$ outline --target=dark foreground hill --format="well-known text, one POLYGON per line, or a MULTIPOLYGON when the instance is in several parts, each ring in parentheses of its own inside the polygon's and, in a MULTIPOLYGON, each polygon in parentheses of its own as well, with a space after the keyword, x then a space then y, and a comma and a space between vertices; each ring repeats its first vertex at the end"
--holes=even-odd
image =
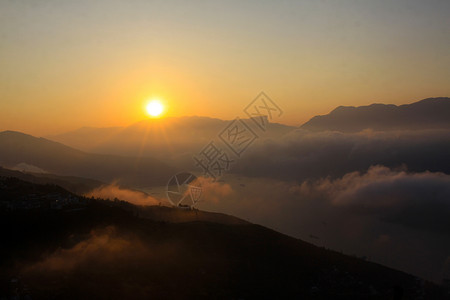
MULTIPOLYGON (((31 184, 15 179, 2 178, 0 182, 0 192, 2 206, 0 218, 1 245, 0 256, 0 298, 29 296, 33 299, 200 299, 205 298, 250 299, 391 299, 403 295, 404 299, 444 299, 444 291, 438 287, 401 272, 362 260, 317 247, 257 225, 241 222, 232 217, 230 222, 215 223, 212 215, 209 222, 199 221, 177 223, 138 217, 139 208, 118 201, 90 200, 75 196, 56 186, 31 184), (26 207, 22 202, 34 201, 41 201, 41 206, 26 207), (56 200, 63 201, 65 205, 55 206, 56 200), (20 205, 7 205, 18 201, 20 205)), ((172 210, 177 214, 183 214, 183 210, 172 210)), ((152 208, 154 212, 162 208, 152 208)), ((221 215, 222 220, 228 216, 221 215)))
POLYGON ((399 105, 375 104, 357 107, 343 106, 338 107, 328 114, 321 116, 316 116, 301 126, 301 128, 313 131, 327 131, 325 130, 348 132, 356 132, 367 129, 380 130, 406 130, 423 129, 450 128, 450 98, 443 97, 439 98, 428 98, 411 104, 399 105))

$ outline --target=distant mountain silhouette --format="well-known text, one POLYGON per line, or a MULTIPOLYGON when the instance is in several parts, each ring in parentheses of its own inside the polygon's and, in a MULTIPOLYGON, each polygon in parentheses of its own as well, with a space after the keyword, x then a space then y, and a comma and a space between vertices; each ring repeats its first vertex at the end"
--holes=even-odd
POLYGON ((123 184, 144 185, 148 186, 153 184, 158 185, 165 184, 170 177, 174 174, 175 170, 167 164, 156 159, 147 157, 137 158, 122 156, 92 154, 77 150, 59 143, 48 140, 44 138, 38 138, 18 132, 10 131, 0 132, 0 165, 10 168, 22 163, 36 167, 57 175, 75 176, 100 180, 109 183, 113 181, 117 181, 123 184))
MULTIPOLYGON (((92 128, 84 127, 74 131, 58 135, 47 137, 50 139, 89 152, 136 156, 141 155, 156 157, 163 159, 173 159, 188 154, 188 159, 192 160, 192 155, 198 152, 208 143, 230 124, 230 120, 223 120, 215 118, 192 116, 185 117, 173 117, 158 119, 150 119, 141 121, 126 127, 102 128, 92 128)), ((268 123, 266 132, 257 131, 257 134, 263 138, 273 138, 284 134, 294 129, 293 127, 276 123, 268 123)), ((254 126, 253 121, 248 119, 244 119, 249 126, 254 126)))
POLYGON ((354 107, 342 106, 338 107, 328 114, 314 117, 300 127, 312 131, 325 131, 329 130, 333 131, 352 132, 356 132, 367 129, 380 130, 426 129, 445 128, 450 128, 450 98, 444 97, 439 98, 429 98, 410 104, 400 105, 374 104, 367 106, 354 107))

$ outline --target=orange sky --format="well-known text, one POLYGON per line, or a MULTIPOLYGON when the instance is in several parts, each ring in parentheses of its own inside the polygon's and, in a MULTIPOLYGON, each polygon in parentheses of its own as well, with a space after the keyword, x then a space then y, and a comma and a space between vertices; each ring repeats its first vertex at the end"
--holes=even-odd
POLYGON ((300 125, 314 115, 327 113, 338 105, 365 105, 375 102, 403 104, 429 97, 450 96, 450 22, 447 14, 450 7, 449 2, 436 0, 424 3, 420 0, 383 2, 342 0, 338 4, 327 1, 247 1, 193 1, 188 5, 182 1, 48 1, 1 1, 0 9, 0 130, 18 130, 37 135, 54 134, 84 126, 119 126, 128 125, 147 117, 144 109, 147 99, 160 97, 167 105, 167 116, 202 115, 226 119, 244 115, 242 109, 261 91, 265 91, 285 112, 281 121, 286 124, 300 125))

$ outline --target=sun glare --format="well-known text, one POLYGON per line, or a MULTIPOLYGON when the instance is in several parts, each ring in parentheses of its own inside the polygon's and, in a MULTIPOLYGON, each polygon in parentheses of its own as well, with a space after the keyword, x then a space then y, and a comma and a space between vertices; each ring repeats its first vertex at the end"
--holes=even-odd
POLYGON ((164 107, 160 100, 152 100, 147 104, 146 109, 147 113, 152 117, 157 117, 161 115, 164 110, 164 107))

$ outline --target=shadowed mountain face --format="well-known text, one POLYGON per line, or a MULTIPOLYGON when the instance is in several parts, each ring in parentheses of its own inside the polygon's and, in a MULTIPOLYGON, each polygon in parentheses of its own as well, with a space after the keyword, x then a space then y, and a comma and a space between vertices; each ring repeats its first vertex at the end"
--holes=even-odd
POLYGON ((60 176, 52 174, 44 173, 46 174, 36 173, 23 172, 16 170, 12 170, 0 167, 0 176, 5 177, 13 177, 18 178, 25 181, 34 183, 39 184, 51 184, 60 186, 69 191, 78 194, 82 195, 91 191, 104 185, 104 183, 96 180, 78 177, 68 176, 60 176))
POLYGON ((123 184, 133 183, 135 185, 165 184, 168 178, 174 174, 174 169, 168 165, 156 159, 146 157, 144 158, 133 158, 122 156, 92 154, 80 151, 58 143, 42 138, 38 138, 18 132, 8 131, 0 132, 0 165, 11 168, 17 165, 24 163, 28 165, 34 166, 53 174, 75 176, 95 179, 107 182, 116 181, 123 184))
MULTIPOLYGON (((143 155, 165 159, 170 159, 182 156, 189 152, 189 156, 199 151, 229 125, 230 121, 206 117, 173 117, 175 118, 151 119, 142 121, 127 127, 119 128, 82 128, 75 131, 48 137, 51 139, 76 148, 91 152, 124 155, 139 156, 143 155)), ((268 123, 264 137, 268 138, 272 138, 280 136, 294 129, 293 127, 275 123, 268 123)), ((244 120, 252 127, 253 121, 249 120, 244 120)))
POLYGON ((397 106, 396 105, 374 104, 368 106, 352 107, 341 106, 326 115, 320 116, 316 116, 301 126, 302 129, 314 131, 329 131, 356 132, 367 129, 371 129, 379 131, 391 130, 416 129, 423 129, 450 128, 450 98, 443 97, 441 98, 428 98, 415 103, 397 106))
POLYGON ((154 212, 142 218, 136 216, 137 207, 117 201, 91 200, 77 196, 76 202, 52 208, 53 194, 58 194, 60 198, 75 199, 73 195, 56 186, 40 186, 14 179, 0 178, 0 195, 2 200, 0 208, 0 230, 3 245, 0 249, 0 297, 15 298, 29 296, 33 299, 206 299, 216 298, 237 299, 280 299, 367 299, 392 299, 399 295, 412 299, 422 296, 429 299, 442 299, 444 291, 434 285, 404 273, 353 257, 346 256, 281 234, 258 225, 254 225, 226 215, 198 212, 199 218, 194 222, 177 222, 181 219, 195 220, 195 212, 164 208, 150 208, 154 212), (33 201, 35 209, 19 209, 28 201, 33 201))

